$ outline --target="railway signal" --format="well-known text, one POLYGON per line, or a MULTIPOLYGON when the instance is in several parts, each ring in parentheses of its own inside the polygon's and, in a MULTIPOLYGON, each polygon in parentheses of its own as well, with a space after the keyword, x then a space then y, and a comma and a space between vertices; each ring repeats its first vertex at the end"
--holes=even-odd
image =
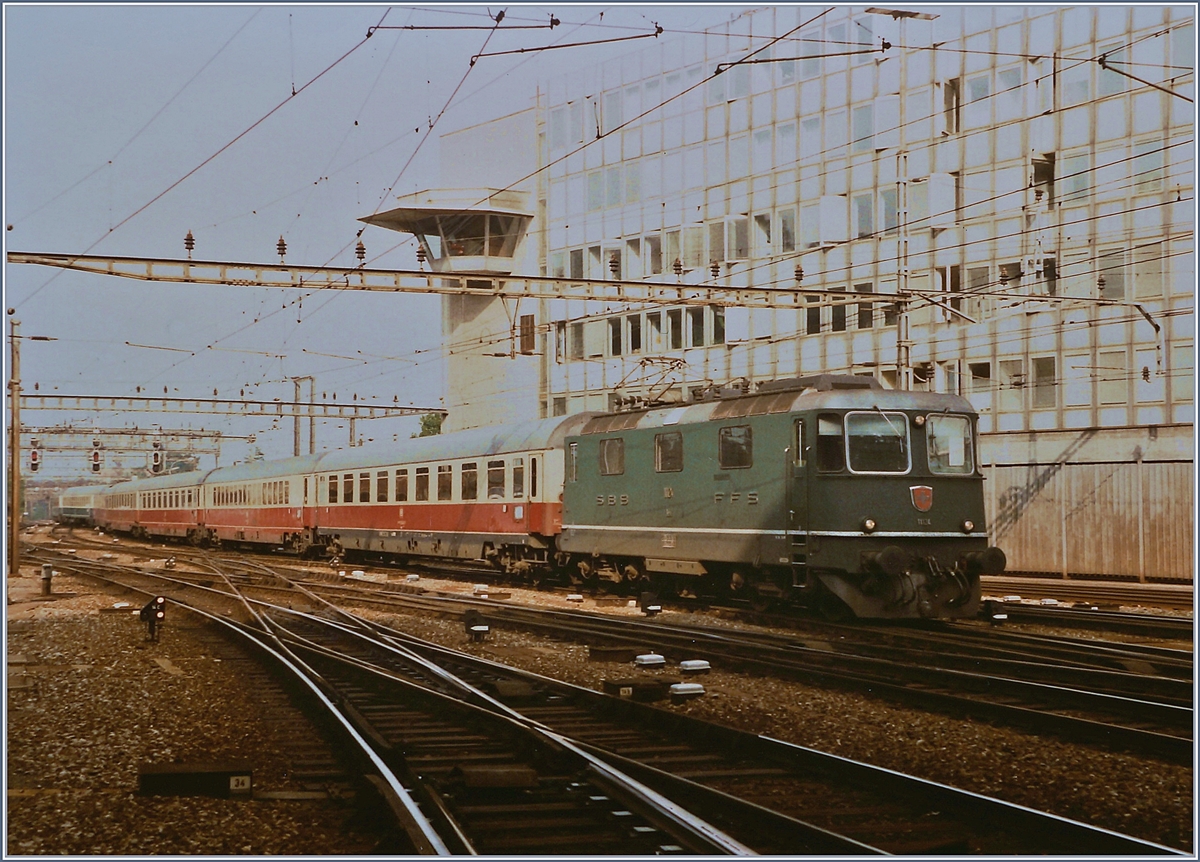
POLYGON ((140 618, 147 626, 147 640, 157 642, 159 638, 159 629, 165 621, 165 597, 157 596, 143 606, 140 612, 140 618))
POLYGON ((90 466, 91 472, 96 473, 101 472, 102 460, 102 455, 99 448, 93 448, 90 455, 90 466))
POLYGON ((156 441, 152 443, 151 464, 151 471, 154 475, 163 472, 163 455, 161 442, 156 441))
POLYGON ((39 447, 39 441, 35 439, 31 441, 31 448, 29 458, 29 467, 31 472, 37 472, 41 464, 41 453, 39 447))

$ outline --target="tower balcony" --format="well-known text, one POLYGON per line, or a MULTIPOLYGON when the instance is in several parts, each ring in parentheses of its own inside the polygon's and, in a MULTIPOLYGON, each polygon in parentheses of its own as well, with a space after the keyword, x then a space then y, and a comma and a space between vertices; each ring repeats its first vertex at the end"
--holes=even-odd
POLYGON ((476 189, 432 189, 398 197, 399 207, 358 219, 365 223, 412 234, 416 237, 433 271, 450 273, 511 274, 520 255, 527 230, 534 214, 528 210, 528 192, 480 188, 476 189))

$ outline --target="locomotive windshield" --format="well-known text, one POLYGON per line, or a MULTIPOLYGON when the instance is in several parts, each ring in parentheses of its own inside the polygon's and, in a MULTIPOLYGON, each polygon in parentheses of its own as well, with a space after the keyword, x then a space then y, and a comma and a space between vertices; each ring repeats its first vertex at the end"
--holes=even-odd
POLYGON ((907 473, 910 466, 908 430, 908 418, 904 413, 879 411, 872 413, 851 412, 846 415, 846 434, 849 465, 852 472, 867 473, 907 473))
POLYGON ((973 472, 973 449, 969 417, 943 414, 932 414, 927 417, 926 427, 928 459, 931 472, 943 474, 969 474, 973 472))

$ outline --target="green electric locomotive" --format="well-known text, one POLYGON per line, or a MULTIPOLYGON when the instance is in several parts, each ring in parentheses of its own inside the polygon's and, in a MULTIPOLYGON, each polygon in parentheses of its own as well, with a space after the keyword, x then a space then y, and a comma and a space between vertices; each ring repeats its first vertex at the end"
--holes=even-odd
POLYGON ((985 523, 983 485, 976 448, 976 416, 969 402, 956 395, 887 390, 870 377, 822 375, 765 384, 752 394, 730 393, 691 403, 596 416, 566 441, 563 520, 558 563, 577 568, 583 578, 621 581, 667 593, 746 596, 756 606, 802 603, 833 617, 888 618, 972 617, 980 599, 979 575, 1004 571, 1004 552, 989 544, 985 523))

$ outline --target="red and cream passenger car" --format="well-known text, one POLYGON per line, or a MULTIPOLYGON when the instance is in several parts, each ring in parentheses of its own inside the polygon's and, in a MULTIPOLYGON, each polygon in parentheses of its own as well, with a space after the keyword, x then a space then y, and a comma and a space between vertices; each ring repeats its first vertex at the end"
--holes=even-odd
POLYGON ((254 462, 206 471, 123 482, 107 489, 95 519, 105 528, 137 535, 183 537, 198 543, 219 541, 270 544, 301 553, 337 542, 346 549, 398 555, 488 559, 508 567, 548 559, 562 526, 563 446, 566 436, 577 433, 592 414, 580 414, 507 426, 475 429, 379 446, 354 448, 275 461, 254 462))

